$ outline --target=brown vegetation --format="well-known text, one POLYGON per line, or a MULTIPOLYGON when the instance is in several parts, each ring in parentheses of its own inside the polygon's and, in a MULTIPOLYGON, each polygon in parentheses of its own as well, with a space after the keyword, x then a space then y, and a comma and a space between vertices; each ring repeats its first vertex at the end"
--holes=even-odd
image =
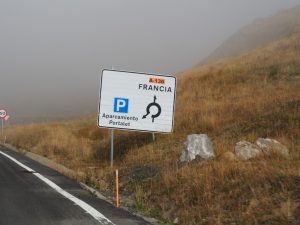
MULTIPOLYGON (((167 224, 172 224, 173 219, 178 218, 181 224, 300 224, 300 57, 300 34, 296 34, 273 43, 264 48, 255 50, 236 59, 225 60, 201 67, 192 69, 179 76, 176 107, 175 132, 169 135, 157 135, 157 141, 151 143, 151 134, 119 131, 116 132, 116 158, 115 167, 120 169, 121 192, 124 197, 121 204, 129 205, 147 214, 161 219, 167 224), (240 140, 254 141, 258 137, 276 138, 290 149, 292 156, 288 159, 273 157, 244 162, 222 160, 221 154, 233 150, 235 143, 240 140), (189 133, 207 133, 213 140, 217 158, 211 161, 182 164, 178 162, 184 140, 189 133)), ((96 128, 96 114, 74 121, 11 127, 6 132, 9 142, 16 146, 41 154, 57 161, 77 171, 86 173, 83 181, 98 188, 108 195, 114 195, 113 174, 109 166, 109 130, 96 128)))

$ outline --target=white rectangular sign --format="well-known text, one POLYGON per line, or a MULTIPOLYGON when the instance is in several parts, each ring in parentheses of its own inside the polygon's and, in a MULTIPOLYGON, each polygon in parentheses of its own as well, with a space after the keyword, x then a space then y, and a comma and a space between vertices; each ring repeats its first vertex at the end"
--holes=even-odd
POLYGON ((174 118, 176 91, 176 78, 172 76, 163 75, 147 74, 109 70, 103 70, 101 79, 100 98, 99 104, 98 127, 143 131, 158 132, 172 132, 174 123, 174 118))

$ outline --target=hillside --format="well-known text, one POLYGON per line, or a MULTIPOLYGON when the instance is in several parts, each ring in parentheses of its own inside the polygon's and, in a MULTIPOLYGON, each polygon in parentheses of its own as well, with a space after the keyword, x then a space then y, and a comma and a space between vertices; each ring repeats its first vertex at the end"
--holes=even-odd
POLYGON ((299 6, 286 10, 284 10, 279 12, 273 16, 267 18, 261 19, 256 19, 253 23, 246 26, 242 28, 232 35, 211 54, 204 60, 203 60, 201 64, 209 62, 223 58, 231 57, 235 57, 247 52, 250 50, 260 47, 262 47, 271 42, 290 35, 296 32, 300 31, 300 6, 299 6))
MULTIPOLYGON (((114 166, 120 170, 120 189, 123 197, 121 203, 143 213, 160 219, 166 224, 170 224, 177 218, 180 224, 212 224, 300 224, 300 218, 300 82, 300 33, 296 33, 236 58, 224 59, 215 63, 191 69, 178 78, 178 86, 176 107, 175 132, 169 135, 158 135, 154 144, 151 139, 151 134, 134 132, 117 131, 115 140, 116 162, 114 166), (222 154, 233 150, 236 142, 242 140, 254 141, 259 137, 275 138, 290 149, 291 155, 288 159, 272 156, 245 162, 224 160, 222 154), (182 164, 178 161, 186 135, 192 133, 207 133, 212 139, 217 158, 211 161, 182 164)), ((109 130, 96 128, 96 114, 80 119, 58 123, 38 124, 10 127, 6 132, 9 143, 45 156, 65 165, 85 175, 78 175, 77 179, 97 188, 107 195, 113 197, 114 183, 113 172, 109 166, 109 151, 110 145, 109 130)))

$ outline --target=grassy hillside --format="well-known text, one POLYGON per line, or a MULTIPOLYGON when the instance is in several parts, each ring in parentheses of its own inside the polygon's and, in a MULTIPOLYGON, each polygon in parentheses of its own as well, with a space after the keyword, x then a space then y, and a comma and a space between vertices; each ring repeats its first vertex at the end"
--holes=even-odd
POLYGON ((227 57, 234 57, 238 56, 255 48, 262 47, 271 42, 290 35, 300 31, 300 5, 291 9, 283 10, 272 16, 267 18, 257 19, 252 23, 244 27, 243 27, 231 36, 223 43, 209 56, 201 63, 208 62, 219 59, 227 57))
MULTIPOLYGON (((300 218, 300 48, 300 32, 237 58, 219 61, 215 63, 189 70, 179 76, 176 107, 175 132, 169 135, 157 135, 157 139, 153 144, 151 134, 134 132, 116 131, 116 159, 115 168, 119 168, 122 203, 148 215, 154 216, 170 224, 177 218, 181 224, 300 224, 300 218), (268 137, 277 139, 290 149, 291 155, 288 159, 272 156, 245 162, 227 160, 223 156, 224 152, 232 151, 236 142, 240 140, 254 141, 258 137, 268 137), (192 133, 207 133, 212 139, 217 158, 206 162, 195 162, 188 164, 182 164, 178 161, 186 135, 192 133)), ((114 185, 113 173, 109 166, 109 130, 96 128, 96 114, 81 119, 59 123, 38 124, 11 127, 6 132, 9 142, 16 146, 41 154, 57 161, 79 172, 84 172, 84 176, 77 178, 99 189, 107 195, 113 196, 114 185)))

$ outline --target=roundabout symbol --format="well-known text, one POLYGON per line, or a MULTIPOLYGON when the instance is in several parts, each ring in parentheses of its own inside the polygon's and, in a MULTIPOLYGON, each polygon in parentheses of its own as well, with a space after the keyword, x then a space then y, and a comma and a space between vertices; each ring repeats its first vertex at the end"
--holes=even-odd
POLYGON ((148 104, 147 108, 146 109, 146 114, 141 118, 144 119, 150 114, 150 108, 152 107, 156 107, 157 109, 157 113, 153 115, 151 115, 152 119, 153 124, 154 123, 154 119, 160 116, 161 112, 161 106, 157 103, 156 102, 157 99, 155 95, 154 97, 154 101, 152 103, 148 104))

